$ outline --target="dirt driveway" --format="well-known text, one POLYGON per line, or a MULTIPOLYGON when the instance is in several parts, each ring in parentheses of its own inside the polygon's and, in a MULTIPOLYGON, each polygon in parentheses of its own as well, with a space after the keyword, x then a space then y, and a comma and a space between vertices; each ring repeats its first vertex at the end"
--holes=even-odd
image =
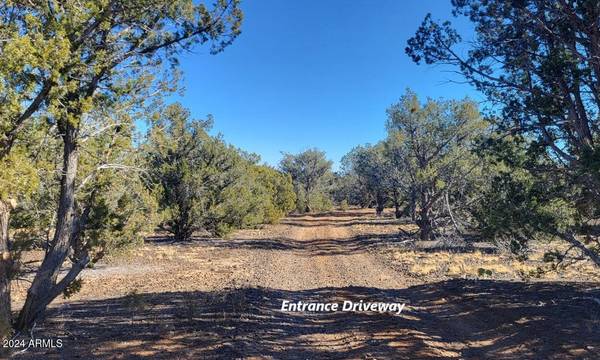
POLYGON ((538 359, 600 359, 600 306, 593 299, 600 297, 600 284, 580 282, 521 282, 494 280, 417 278, 403 271, 389 254, 407 243, 398 233, 399 223, 391 218, 375 218, 370 211, 355 210, 286 218, 281 224, 258 230, 240 231, 228 239, 203 239, 185 244, 173 244, 157 238, 127 256, 114 259, 84 273, 84 289, 72 299, 57 301, 47 319, 35 331, 35 337, 62 338, 64 346, 59 349, 28 349, 16 358, 188 359, 210 358, 323 359, 407 359, 422 358, 445 359, 517 358, 538 359), (279 311, 283 300, 330 302, 354 301, 401 302, 407 305, 400 315, 363 312, 290 313, 279 311))

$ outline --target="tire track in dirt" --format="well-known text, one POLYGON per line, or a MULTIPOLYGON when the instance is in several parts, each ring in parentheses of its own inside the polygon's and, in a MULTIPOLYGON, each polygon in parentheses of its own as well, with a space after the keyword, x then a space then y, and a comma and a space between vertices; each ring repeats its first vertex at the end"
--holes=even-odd
MULTIPOLYGON (((67 358, 134 359, 144 358, 175 359, 477 359, 487 358, 594 359, 600 347, 597 336, 599 313, 589 299, 598 297, 598 284, 525 283, 475 279, 416 279, 389 259, 388 252, 408 257, 416 253, 402 251, 397 246, 406 242, 398 237, 398 222, 391 218, 377 218, 368 210, 348 210, 308 216, 290 216, 277 225, 239 231, 226 238, 200 238, 184 245, 152 240, 128 257, 114 259, 86 272, 84 289, 73 299, 62 299, 56 303, 37 333, 43 338, 62 338, 66 346, 60 349, 30 349, 17 359, 63 359, 67 358), (367 312, 281 312, 282 300, 312 302, 338 302, 349 301, 403 302, 407 304, 402 314, 367 312)), ((421 266, 419 256, 411 262, 421 266)))
POLYGON ((407 286, 394 270, 384 265, 376 256, 365 250, 344 249, 344 242, 355 235, 348 226, 326 224, 322 225, 316 224, 310 227, 292 226, 286 234, 286 238, 298 244, 296 248, 288 250, 254 250, 252 255, 257 261, 254 273, 250 285, 286 290, 304 290, 313 288, 332 287, 365 286, 385 289, 402 287, 407 286))
MULTIPOLYGON (((311 302, 336 302, 341 304, 344 300, 357 301, 383 301, 404 302, 404 299, 388 298, 381 290, 402 288, 406 286, 401 276, 394 270, 386 266, 375 254, 348 243, 358 235, 353 226, 348 226, 338 218, 325 217, 317 221, 307 221, 303 223, 301 218, 284 233, 282 240, 294 244, 288 249, 251 250, 251 255, 256 261, 248 285, 253 288, 263 288, 282 292, 280 300, 311 302)), ((286 345, 276 350, 283 352, 290 350, 293 357, 301 356, 299 350, 346 352, 364 347, 365 343, 375 345, 374 334, 368 327, 369 322, 356 322, 356 313, 342 312, 320 330, 316 331, 312 325, 323 322, 327 314, 306 313, 282 313, 283 317, 289 317, 295 325, 287 328, 280 338, 297 338, 295 342, 286 349, 286 345)), ((258 341, 269 336, 270 329, 256 332, 254 338, 258 341)), ((374 314, 375 317, 394 317, 389 314, 374 314)), ((270 306, 281 306, 280 301, 270 306)), ((280 312, 279 307, 275 311, 280 312)))

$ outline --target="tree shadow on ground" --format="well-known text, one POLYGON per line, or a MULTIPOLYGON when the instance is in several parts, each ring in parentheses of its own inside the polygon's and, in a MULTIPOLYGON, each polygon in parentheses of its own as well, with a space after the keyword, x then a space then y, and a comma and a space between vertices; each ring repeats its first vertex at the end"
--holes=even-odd
MULTIPOLYGON (((410 249, 429 253, 438 252, 468 253, 479 252, 488 254, 497 253, 498 249, 491 244, 485 243, 467 242, 463 245, 456 245, 448 246, 441 243, 423 245, 413 237, 398 233, 389 234, 365 234, 342 238, 323 238, 307 240, 299 240, 283 237, 276 238, 271 236, 262 238, 247 239, 243 238, 210 238, 196 237, 187 242, 180 244, 212 246, 216 248, 291 251, 300 256, 349 255, 363 253, 392 246, 409 246, 410 249)), ((145 238, 146 243, 158 245, 168 245, 174 242, 172 238, 161 236, 145 238)))
MULTIPOLYGON (((449 246, 441 242, 431 241, 427 243, 416 241, 416 233, 399 232, 380 234, 376 233, 370 234, 369 233, 342 238, 322 238, 307 240, 299 240, 284 236, 274 237, 270 234, 266 234, 265 237, 241 238, 220 238, 205 236, 196 236, 188 241, 181 244, 214 246, 220 248, 291 251, 303 256, 326 255, 346 255, 362 253, 392 245, 406 245, 413 244, 412 249, 425 252, 442 252, 471 253, 477 251, 489 254, 499 251, 494 245, 482 243, 480 237, 471 235, 463 237, 464 243, 460 245, 453 245, 449 246)), ((315 219, 303 215, 291 216, 283 220, 281 224, 293 227, 350 227, 358 225, 403 225, 412 224, 409 219, 396 219, 392 217, 380 218, 374 216, 357 213, 347 213, 339 211, 309 215, 315 219), (343 219, 322 219, 326 216, 330 217, 341 216, 343 219)), ((163 234, 144 238, 146 243, 159 245, 164 244, 171 244, 175 242, 173 238, 163 234)))
POLYGON ((305 219, 297 220, 293 219, 289 219, 281 221, 281 224, 303 227, 312 227, 327 226, 329 225, 339 227, 347 227, 359 225, 400 225, 409 224, 409 222, 405 220, 404 221, 391 218, 386 218, 382 219, 378 218, 372 218, 356 217, 345 220, 333 219, 317 219, 313 220, 305 219))
MULTIPOLYGON (((334 217, 338 218, 367 216, 371 215, 375 216, 375 210, 366 208, 364 209, 355 209, 347 211, 341 211, 343 210, 336 211, 332 211, 313 213, 291 214, 286 217, 290 218, 317 219, 328 217, 334 217)), ((383 215, 383 217, 391 217, 394 215, 386 211, 383 215)))
POLYGON ((285 251, 291 251, 298 255, 305 256, 334 255, 349 255, 367 252, 373 249, 384 246, 401 243, 408 240, 397 234, 377 234, 375 235, 361 235, 337 239, 326 238, 307 240, 298 240, 287 238, 272 238, 246 239, 211 239, 206 242, 208 245, 216 247, 238 249, 265 249, 285 251))
POLYGON ((524 283, 497 281, 450 280, 398 290, 366 287, 321 288, 299 291, 285 291, 263 288, 244 288, 218 292, 181 292, 144 294, 120 298, 72 303, 51 311, 47 319, 36 332, 37 337, 62 338, 65 345, 60 349, 31 349, 16 357, 22 359, 97 358, 106 359, 251 358, 255 357, 279 359, 410 359, 414 358, 443 359, 463 358, 470 359, 492 358, 497 359, 587 359, 597 358, 600 350, 600 307, 592 298, 600 296, 598 284, 524 283), (352 300, 406 302, 407 308, 401 315, 341 312, 319 313, 286 313, 279 310, 283 300, 333 302, 352 300))
POLYGON ((322 238, 307 240, 299 240, 283 237, 276 238, 270 237, 247 239, 240 238, 224 239, 215 238, 199 240, 207 245, 219 248, 291 251, 300 256, 350 255, 368 252, 376 250, 384 250, 390 246, 401 246, 415 251, 431 253, 438 252, 467 253, 481 252, 487 254, 498 253, 498 248, 492 244, 468 240, 461 245, 447 245, 441 242, 431 242, 427 245, 413 237, 398 233, 388 234, 365 234, 342 238, 322 238))

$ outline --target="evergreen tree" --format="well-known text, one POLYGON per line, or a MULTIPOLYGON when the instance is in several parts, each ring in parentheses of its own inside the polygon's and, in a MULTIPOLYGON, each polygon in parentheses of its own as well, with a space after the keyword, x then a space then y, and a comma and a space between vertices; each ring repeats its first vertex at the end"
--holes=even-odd
MULTIPOLYGON (((116 104, 135 97, 143 99, 161 62, 165 60, 176 66, 178 53, 199 43, 212 43, 212 52, 219 52, 239 34, 242 15, 235 1, 218 1, 211 10, 190 0, 172 1, 135 1, 104 0, 100 1, 61 1, 35 2, 10 1, 0 7, 0 33, 3 40, 0 44, 0 95, 5 100, 0 107, 0 161, 4 162, 33 117, 42 113, 56 126, 62 145, 62 172, 53 238, 28 292, 26 301, 14 326, 21 331, 30 328, 46 307, 75 277, 91 258, 82 253, 72 262, 68 276, 59 281, 58 276, 69 255, 81 248, 79 241, 83 239, 80 224, 90 211, 80 207, 76 195, 80 175, 79 166, 83 128, 86 119, 94 109, 111 109, 116 104)), ((0 304, 3 314, 10 313, 5 308, 10 302, 6 286, 8 273, 0 271, 0 304)), ((9 209, 4 198, 2 202, 0 218, 7 218, 9 209)), ((10 249, 8 235, 0 239, 0 250, 10 249)), ((3 255, 1 269, 10 267, 9 255, 3 255)))
POLYGON ((241 158, 234 149, 229 147, 220 139, 209 136, 206 131, 210 128, 212 121, 190 121, 188 111, 178 104, 169 105, 153 125, 150 132, 146 150, 148 159, 148 168, 152 178, 159 186, 159 202, 163 217, 163 226, 172 233, 178 241, 189 240, 194 231, 204 230, 214 234, 222 230, 221 219, 222 215, 218 210, 227 189, 232 187, 241 176, 240 168, 241 158))
POLYGON ((392 184, 389 177, 391 173, 389 166, 389 161, 384 152, 384 146, 382 142, 374 146, 368 145, 355 147, 346 155, 342 159, 342 167, 345 175, 356 177, 359 187, 353 191, 365 190, 371 198, 375 199, 376 207, 376 213, 379 217, 384 209, 385 204, 393 193, 392 188, 392 184))
POLYGON ((395 170, 406 174, 405 196, 414 202, 415 217, 420 230, 420 239, 425 240, 431 239, 441 220, 448 219, 458 231, 459 226, 455 208, 460 208, 468 199, 468 195, 473 193, 481 172, 481 165, 472 150, 488 125, 480 116, 476 105, 470 101, 439 101, 429 100, 422 105, 415 94, 408 91, 397 104, 392 105, 388 110, 388 153, 396 159, 392 163, 399 167, 395 170))
POLYGON ((325 153, 317 149, 310 149, 296 155, 285 153, 283 158, 280 163, 280 167, 283 172, 289 174, 293 181, 296 193, 298 210, 302 212, 307 212, 324 210, 331 207, 331 201, 329 192, 332 178, 331 168, 332 162, 326 159, 325 153))
POLYGON ((274 223, 293 209, 295 204, 295 197, 290 177, 269 167, 255 164, 259 161, 257 156, 245 153, 224 143, 219 137, 212 137, 207 132, 212 124, 212 119, 205 121, 190 120, 190 113, 179 104, 174 104, 167 107, 155 120, 149 134, 145 147, 148 171, 153 183, 157 185, 157 190, 162 220, 161 225, 173 234, 176 240, 181 241, 189 240, 195 231, 204 231, 214 235, 223 235, 235 229, 252 227, 265 223, 274 223))
MULTIPOLYGON (((548 236, 561 238, 581 251, 600 267, 600 245, 593 224, 597 222, 600 212, 600 149, 598 142, 600 131, 598 85, 600 81, 600 60, 597 40, 600 29, 600 2, 593 0, 560 1, 544 0, 540 1, 462 0, 453 2, 453 16, 464 16, 474 23, 475 40, 469 43, 469 51, 459 51, 461 37, 448 21, 440 24, 427 15, 415 35, 408 42, 407 52, 416 63, 450 64, 500 109, 495 121, 503 135, 515 135, 527 140, 519 145, 527 147, 542 147, 547 154, 543 167, 538 167, 536 162, 525 162, 517 174, 531 174, 547 181, 546 188, 553 189, 558 182, 565 189, 553 192, 553 196, 543 196, 545 207, 553 207, 559 203, 576 212, 567 227, 550 222, 542 229, 548 236), (591 240, 594 246, 586 246, 591 240)), ((515 233, 528 232, 527 228, 536 228, 540 220, 536 210, 516 224, 515 233)), ((508 207, 516 210, 540 206, 534 202, 543 200, 524 196, 520 205, 508 207)), ((519 217, 518 210, 508 218, 519 217)))

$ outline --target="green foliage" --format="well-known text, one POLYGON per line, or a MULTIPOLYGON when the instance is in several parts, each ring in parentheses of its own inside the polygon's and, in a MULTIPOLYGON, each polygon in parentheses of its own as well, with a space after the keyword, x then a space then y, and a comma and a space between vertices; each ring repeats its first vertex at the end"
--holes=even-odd
POLYGON ((223 235, 234 229, 252 227, 259 224, 276 222, 294 207, 295 198, 290 177, 266 166, 256 165, 257 157, 246 154, 224 143, 220 138, 211 136, 207 133, 212 121, 189 121, 189 113, 177 103, 166 108, 154 123, 145 146, 148 166, 152 180, 158 187, 158 197, 163 219, 162 223, 164 227, 173 233, 178 240, 188 240, 195 231, 206 231, 215 235, 223 235))
MULTIPOLYGON (((357 174, 353 172, 345 172, 334 174, 332 185, 332 198, 335 203, 338 204, 345 202, 350 205, 354 205, 362 207, 367 207, 373 202, 372 192, 365 188, 363 184, 359 180, 357 174)), ((342 159, 342 167, 344 167, 344 163, 342 159)))
POLYGON ((329 190, 325 189, 324 190, 311 192, 308 197, 308 201, 303 204, 307 204, 303 208, 310 208, 310 211, 317 212, 322 212, 331 210, 333 207, 333 202, 330 195, 329 190))
POLYGON ((485 171, 487 178, 486 186, 482 188, 481 199, 473 208, 472 212, 484 236, 504 244, 514 253, 526 252, 528 240, 545 235, 557 235, 574 226, 577 220, 577 211, 568 200, 570 189, 559 174, 550 174, 541 170, 553 161, 543 152, 533 150, 540 148, 533 146, 521 137, 509 137, 494 135, 483 144, 479 151, 483 163, 487 164, 485 171))
POLYGON ((232 186, 240 175, 236 168, 241 160, 234 150, 225 145, 220 139, 209 136, 206 131, 211 125, 211 121, 189 121, 189 113, 177 103, 166 108, 154 124, 150 132, 146 148, 148 166, 152 180, 159 186, 159 203, 163 216, 163 225, 174 234, 178 240, 188 240, 193 232, 201 229, 214 233, 221 231, 221 215, 218 207, 223 201, 227 189, 232 186))
MULTIPOLYGON (((600 214, 600 166, 599 140, 600 136, 600 101, 595 84, 600 81, 600 59, 596 56, 597 42, 591 41, 599 31, 600 2, 594 1, 573 1, 569 2, 543 1, 462 0, 453 2, 453 16, 465 16, 474 24, 475 40, 470 42, 466 52, 459 35, 449 22, 437 23, 428 14, 412 39, 408 40, 407 54, 416 62, 451 65, 479 90, 495 105, 495 122, 501 135, 519 136, 527 140, 520 142, 521 151, 531 160, 518 163, 504 160, 509 169, 503 170, 493 179, 492 190, 488 191, 485 202, 493 208, 482 223, 484 228, 496 235, 505 236, 507 231, 510 238, 523 244, 536 233, 559 236, 585 253, 600 266, 600 259, 590 246, 572 235, 577 234, 587 238, 598 233, 588 224, 597 224, 600 214), (515 230, 501 228, 515 225, 515 230)), ((496 148, 500 157, 506 150, 496 148)))
POLYGON ((152 73, 159 73, 164 60, 175 66, 179 52, 198 44, 210 44, 212 53, 220 52, 239 35, 243 16, 237 1, 217 1, 211 7, 188 0, 166 1, 123 1, 93 0, 77 1, 34 2, 8 1, 0 9, 0 96, 3 100, 0 109, 0 157, 6 155, 32 115, 43 110, 50 121, 77 126, 82 116, 103 101, 118 102, 135 94, 138 89, 152 80, 152 73))
POLYGON ((366 193, 359 196, 358 199, 374 199, 377 205, 377 212, 381 213, 387 200, 394 188, 394 183, 391 177, 394 173, 391 170, 390 162, 385 152, 385 146, 382 142, 374 146, 368 145, 356 147, 343 157, 341 162, 344 176, 352 179, 356 179, 356 186, 353 190, 354 192, 363 191, 366 193))
MULTIPOLYGON (((0 103, 0 165, 9 169, 0 176, 0 202, 19 200, 23 205, 14 223, 34 233, 43 228, 55 227, 51 240, 47 229, 45 240, 40 235, 24 236, 24 242, 38 243, 46 248, 45 258, 33 281, 32 286, 15 326, 21 330, 29 329, 51 300, 50 294, 59 294, 85 266, 112 250, 121 248, 140 239, 146 226, 152 226, 153 220, 147 213, 154 213, 152 198, 137 174, 142 173, 133 144, 133 124, 153 102, 158 102, 157 95, 172 91, 178 72, 165 70, 162 64, 166 61, 174 70, 179 52, 191 49, 196 44, 210 44, 211 53, 220 52, 239 35, 242 16, 237 0, 216 2, 210 6, 189 0, 163 1, 67 1, 40 2, 9 1, 0 6, 0 103), (43 132, 59 139, 62 149, 52 142, 44 154, 45 163, 33 158, 36 153, 29 152, 27 132, 38 124, 48 124, 43 132), (59 282, 53 274, 68 266, 66 259, 72 261, 68 276, 59 282), (37 182, 35 171, 50 169, 56 174, 37 182), (41 209, 43 216, 37 220, 34 213, 41 209), (51 218, 45 216, 53 210, 56 215, 51 218)), ((15 248, 6 236, 1 236, 0 249, 15 248)), ((0 294, 3 303, 10 303, 8 291, 0 294)), ((8 207, 3 206, 3 214, 7 215, 8 207)))
POLYGON ((11 164, 4 176, 8 175, 13 171, 20 171, 21 183, 27 186, 13 186, 19 183, 11 181, 11 186, 7 184, 6 189, 10 189, 13 193, 7 196, 15 200, 15 205, 10 221, 12 232, 12 238, 13 258, 18 260, 20 251, 28 249, 32 246, 42 246, 44 242, 48 241, 56 210, 58 187, 57 165, 59 160, 55 153, 59 148, 59 142, 45 124, 35 121, 34 125, 26 131, 24 138, 19 140, 5 159, 9 159, 15 155, 19 156, 22 162, 21 164, 11 164), (22 172, 28 169, 28 175, 22 172))
POLYGON ((29 195, 35 190, 39 180, 35 169, 32 164, 26 149, 21 147, 17 147, 7 156, 0 160, 0 166, 3 170, 0 174, 0 200, 7 200, 29 195))
POLYGON ((63 292, 63 297, 66 299, 70 298, 81 290, 83 283, 83 279, 79 278, 70 283, 63 292))
POLYGON ((266 199, 263 210, 262 221, 266 223, 276 223, 284 216, 291 212, 295 208, 296 198, 293 187, 291 176, 280 172, 270 167, 262 165, 255 165, 252 169, 256 178, 256 182, 261 185, 264 189, 262 194, 266 199))
POLYGON ((88 203, 89 209, 88 222, 81 236, 83 240, 82 244, 90 254, 93 254, 92 264, 107 254, 118 252, 142 243, 144 237, 150 233, 157 222, 157 205, 155 199, 140 180, 134 176, 126 176, 126 174, 115 174, 108 182, 96 187, 97 192, 93 192, 85 199, 88 203))
POLYGON ((387 164, 387 160, 385 156, 383 142, 373 146, 368 144, 364 146, 358 146, 353 149, 346 155, 342 159, 342 166, 346 172, 354 172, 359 178, 368 188, 373 189, 384 188, 387 181, 386 177, 388 171, 387 164))
POLYGON ((469 51, 457 51, 462 38, 449 22, 439 23, 427 15, 413 38, 408 40, 407 54, 418 63, 422 61, 429 64, 440 63, 453 65, 464 77, 486 95, 490 101, 501 106, 501 116, 497 119, 501 129, 514 131, 538 138, 552 155, 573 167, 587 166, 586 162, 575 161, 597 153, 597 141, 599 133, 597 112, 600 106, 600 100, 588 86, 596 83, 600 76, 599 60, 593 55, 596 44, 587 40, 598 32, 600 25, 592 20, 600 16, 600 7, 597 1, 558 2, 554 1, 525 1, 517 4, 501 0, 463 0, 453 2, 453 15, 466 17, 474 23, 475 41, 468 43, 469 51))
POLYGON ((429 100, 422 106, 415 94, 408 91, 399 102, 388 109, 388 136, 386 147, 397 183, 405 183, 399 189, 404 192, 405 198, 412 202, 413 212, 418 209, 417 224, 421 230, 421 238, 425 240, 432 238, 435 227, 450 222, 455 228, 459 227, 457 214, 465 220, 466 211, 465 206, 477 191, 482 173, 482 168, 478 158, 472 151, 478 139, 485 134, 488 124, 480 117, 476 104, 469 100, 457 101, 439 101, 429 100))
MULTIPOLYGON (((79 179, 75 193, 80 219, 81 226, 77 242, 73 244, 73 252, 89 255, 91 265, 107 254, 121 251, 142 242, 144 236, 151 231, 157 222, 157 204, 153 195, 147 188, 142 177, 145 170, 139 166, 142 162, 142 155, 133 138, 134 118, 125 113, 119 113, 117 108, 117 113, 107 119, 106 108, 90 112, 85 122, 81 123, 83 135, 79 145, 80 151, 78 171, 79 179), (107 129, 101 132, 97 128, 107 129)), ((58 178, 54 186, 59 186, 58 178)))
POLYGON ((478 276, 481 277, 491 277, 493 274, 492 270, 483 268, 478 268, 478 276))
MULTIPOLYGON (((134 122, 121 119, 119 131, 108 131, 91 136, 80 143, 79 181, 75 190, 79 213, 82 225, 78 234, 78 241, 72 242, 76 256, 88 255, 93 263, 108 253, 115 252, 141 242, 144 234, 151 230, 156 221, 155 217, 156 209, 155 200, 147 190, 139 176, 142 169, 136 166, 139 156, 138 151, 133 144, 131 133, 134 122)), ((26 196, 27 192, 22 192, 11 219, 13 258, 18 260, 18 252, 35 247, 46 248, 52 239, 52 228, 55 224, 60 187, 60 175, 62 167, 59 136, 54 128, 45 133, 37 132, 25 142, 21 141, 17 146, 27 146, 31 168, 35 168, 38 179, 30 194, 26 196)), ((103 114, 91 113, 86 122, 86 127, 96 123, 103 114)))
POLYGON ((266 223, 275 223, 294 208, 295 195, 289 177, 267 166, 257 165, 253 159, 247 159, 239 165, 239 179, 227 190, 222 198, 222 203, 219 207, 221 222, 217 233, 223 235, 235 229, 242 228, 251 228, 266 223))
POLYGON ((345 199, 341 201, 339 205, 341 211, 347 211, 349 209, 349 205, 347 200, 345 199))
POLYGON ((329 210, 333 206, 330 193, 333 177, 331 170, 332 162, 326 159, 325 153, 317 149, 310 149, 298 154, 291 154, 285 153, 280 163, 280 167, 282 171, 290 176, 293 182, 297 200, 296 204, 298 212, 305 212, 329 210))

